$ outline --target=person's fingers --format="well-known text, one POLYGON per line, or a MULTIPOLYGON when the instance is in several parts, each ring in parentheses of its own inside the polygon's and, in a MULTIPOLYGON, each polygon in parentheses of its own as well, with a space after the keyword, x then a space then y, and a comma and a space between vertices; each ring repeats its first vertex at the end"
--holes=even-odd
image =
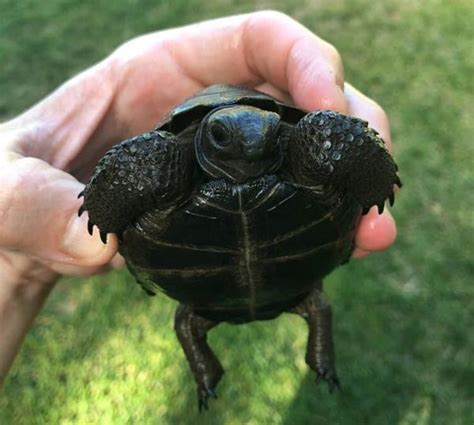
POLYGON ((117 253, 109 263, 110 267, 114 269, 123 268, 127 265, 126 264, 124 257, 117 253))
POLYGON ((378 214, 377 207, 373 207, 368 214, 362 217, 355 240, 356 246, 353 255, 354 257, 359 258, 364 256, 372 252, 381 251, 386 249, 393 244, 396 238, 396 224, 389 210, 385 210, 383 214, 378 214))
MULTIPOLYGON (((57 168, 64 170, 70 170, 72 161, 80 155, 81 165, 87 163, 90 157, 99 150, 103 154, 103 146, 108 144, 111 140, 109 136, 105 134, 109 129, 102 126, 103 119, 111 125, 111 121, 105 119, 112 105, 115 90, 109 68, 103 62, 83 72, 66 82, 37 104, 14 119, 5 123, 0 124, 0 132, 3 151, 8 149, 25 157, 40 158, 57 168), (87 148, 91 153, 84 154, 83 150, 86 142, 97 138, 99 143, 87 143, 87 148), (100 130, 100 134, 96 134, 100 130)), ((120 128, 109 133, 117 133, 121 132, 120 123, 113 121, 114 125, 120 128)))
POLYGON ((285 15, 277 12, 261 12, 249 16, 243 27, 242 37, 245 60, 248 67, 254 74, 275 85, 279 89, 290 93, 296 105, 306 110, 325 109, 331 109, 344 112, 346 108, 345 99, 343 95, 343 83, 344 79, 342 61, 336 49, 328 43, 318 37, 299 23, 285 15))
POLYGON ((203 87, 221 82, 256 87, 267 82, 280 93, 289 93, 297 106, 307 110, 322 109, 334 109, 343 112, 347 109, 343 92, 343 71, 341 59, 334 47, 316 36, 306 28, 286 15, 276 12, 258 12, 251 14, 215 20, 172 30, 145 35, 123 45, 107 60, 113 69, 117 94, 114 100, 114 119, 124 123, 131 133, 143 131, 151 126, 171 108, 203 87))
POLYGON ((109 237, 109 242, 105 246, 96 234, 91 238, 87 232, 87 215, 77 217, 77 212, 82 200, 76 199, 83 186, 68 174, 53 167, 43 161, 33 158, 18 157, 12 160, 11 155, 8 161, 0 161, 0 216, 0 246, 8 250, 24 252, 45 261, 84 267, 93 267, 105 264, 113 257, 117 248, 117 243, 114 237, 109 237))
POLYGON ((347 113, 351 115, 367 121, 370 127, 376 130, 380 135, 384 141, 389 151, 392 151, 392 145, 389 121, 387 115, 381 106, 348 83, 344 83, 344 92, 347 102, 347 113))
POLYGON ((22 140, 20 148, 23 155, 41 158, 58 168, 69 171, 81 179, 109 146, 123 139, 152 128, 170 109, 204 87, 218 82, 256 87, 265 83, 270 92, 289 93, 296 105, 306 110, 333 109, 344 112, 346 107, 343 91, 343 72, 341 60, 335 48, 316 36, 298 22, 279 12, 266 11, 215 20, 180 28, 152 33, 127 42, 103 61, 70 80, 41 102, 12 122, 11 126, 24 129, 27 134, 22 140))
POLYGON ((253 87, 257 90, 265 93, 280 100, 281 101, 288 104, 292 104, 293 100, 288 92, 276 88, 273 84, 266 82, 253 87))

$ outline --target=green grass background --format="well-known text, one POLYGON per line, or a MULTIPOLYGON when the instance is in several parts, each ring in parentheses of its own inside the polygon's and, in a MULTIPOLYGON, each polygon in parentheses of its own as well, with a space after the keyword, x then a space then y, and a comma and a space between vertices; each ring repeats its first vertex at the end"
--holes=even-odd
POLYGON ((163 0, 69 1, 0 0, 0 117, 7 119, 35 102, 66 79, 104 56, 119 43, 141 33, 218 16, 267 8, 277 9, 292 15, 338 48, 344 58, 346 79, 383 105, 391 119, 395 151, 404 185, 393 210, 399 226, 399 239, 391 250, 341 268, 327 280, 326 290, 334 311, 338 367, 345 392, 329 395, 325 387, 316 385, 304 362, 306 327, 300 318, 287 314, 274 321, 235 327, 220 325, 209 338, 228 371, 219 387, 220 397, 206 414, 197 414, 194 384, 171 326, 175 304, 164 297, 147 298, 125 271, 87 279, 63 278, 28 336, 0 397, 0 424, 286 424, 327 424, 472 425, 474 400, 474 284, 473 151, 474 3, 469 0, 330 0, 250 0, 163 0))

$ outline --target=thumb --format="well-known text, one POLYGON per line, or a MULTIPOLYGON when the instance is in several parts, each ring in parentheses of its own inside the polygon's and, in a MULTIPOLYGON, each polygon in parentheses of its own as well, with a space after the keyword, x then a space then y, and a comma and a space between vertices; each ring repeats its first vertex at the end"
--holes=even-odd
POLYGON ((82 202, 77 196, 84 186, 70 175, 53 167, 44 161, 34 158, 17 157, 0 162, 0 241, 0 246, 36 256, 43 260, 87 267, 104 265, 113 257, 117 250, 116 238, 110 238, 107 244, 102 243, 96 233, 92 238, 87 231, 87 216, 78 217, 77 212, 82 202))

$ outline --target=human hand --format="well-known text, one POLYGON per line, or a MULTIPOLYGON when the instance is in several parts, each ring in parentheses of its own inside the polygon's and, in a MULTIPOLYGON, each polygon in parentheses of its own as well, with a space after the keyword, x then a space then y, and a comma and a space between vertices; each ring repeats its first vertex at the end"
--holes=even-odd
MULTIPOLYGON (((98 159, 116 142, 149 129, 171 108, 204 87, 216 83, 240 84, 259 89, 307 110, 332 109, 364 119, 379 132, 390 148, 390 135, 387 117, 381 108, 344 81, 341 59, 334 48, 288 17, 277 12, 261 12, 200 23, 195 25, 149 34, 127 42, 101 62, 72 79, 34 107, 16 118, 0 126, 0 246, 0 340, 5 341, 0 350, 0 380, 8 368, 23 336, 59 274, 87 275, 105 269, 117 251, 117 240, 111 236, 107 245, 103 245, 96 233, 92 239, 86 232, 87 216, 77 217, 77 211, 81 202, 77 197, 98 159)), ((354 253, 356 257, 387 248, 394 240, 396 231, 394 222, 386 208, 381 216, 374 209, 361 220, 354 253)))

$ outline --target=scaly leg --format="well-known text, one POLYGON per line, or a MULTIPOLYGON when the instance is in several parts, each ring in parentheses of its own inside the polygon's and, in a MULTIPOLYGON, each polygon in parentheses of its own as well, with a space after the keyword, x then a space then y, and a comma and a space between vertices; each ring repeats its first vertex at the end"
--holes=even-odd
POLYGON ((368 123, 357 118, 343 115, 333 111, 320 111, 309 113, 301 119, 295 127, 288 142, 289 164, 294 180, 300 184, 309 186, 324 185, 325 189, 334 188, 339 192, 341 197, 349 195, 360 205, 364 214, 374 205, 378 206, 379 214, 383 211, 386 198, 392 206, 394 199, 394 185, 401 187, 401 182, 397 174, 398 168, 382 140, 376 131, 368 127, 368 123))
POLYGON ((335 367, 335 357, 332 337, 331 318, 331 307, 322 296, 322 282, 298 306, 290 311, 299 315, 305 319, 308 325, 309 333, 306 356, 305 360, 309 367, 316 372, 317 376, 317 383, 322 379, 328 383, 330 393, 336 387, 340 387, 335 367))
POLYGON ((175 330, 178 338, 184 351, 197 385, 198 401, 198 407, 201 412, 203 408, 208 410, 208 399, 210 396, 217 398, 215 389, 222 376, 224 371, 219 361, 208 345, 207 340, 207 332, 219 323, 213 322, 198 315, 188 305, 180 304, 176 310, 175 321, 175 330))

